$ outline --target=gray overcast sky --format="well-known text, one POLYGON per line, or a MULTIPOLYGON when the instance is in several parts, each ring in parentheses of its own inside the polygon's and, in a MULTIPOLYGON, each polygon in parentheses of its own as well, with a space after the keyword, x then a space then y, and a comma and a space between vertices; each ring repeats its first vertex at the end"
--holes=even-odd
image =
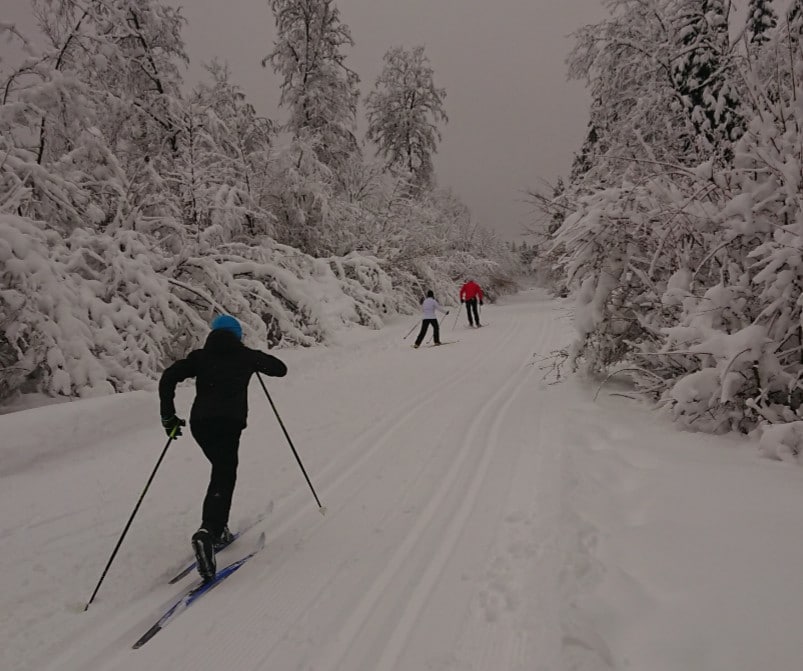
MULTIPOLYGON (((356 46, 348 52, 348 65, 360 75, 363 95, 370 91, 381 68, 383 55, 389 47, 424 45, 435 72, 436 84, 447 89, 446 111, 451 121, 442 128, 443 138, 435 162, 440 185, 451 187, 470 208, 478 221, 514 240, 530 209, 523 202, 523 190, 566 173, 587 129, 588 96, 581 82, 566 82, 565 59, 573 44, 569 34, 584 24, 596 22, 605 16, 601 0, 336 0, 343 22, 350 27, 356 46)), ((266 0, 167 0, 182 7, 188 22, 184 35, 192 65, 187 79, 191 82, 201 74, 200 63, 215 57, 228 62, 234 75, 260 113, 283 122, 286 113, 278 111, 278 81, 270 69, 261 68, 260 61, 271 50, 275 34, 272 16, 266 0)), ((4 0, 0 20, 30 25, 28 0, 4 0)))

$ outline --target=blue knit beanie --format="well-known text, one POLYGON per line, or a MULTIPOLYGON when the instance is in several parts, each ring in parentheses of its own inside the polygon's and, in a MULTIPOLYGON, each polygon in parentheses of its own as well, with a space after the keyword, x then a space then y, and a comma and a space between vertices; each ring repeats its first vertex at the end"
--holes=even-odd
POLYGON ((211 323, 211 331, 222 330, 230 331, 237 336, 238 340, 242 340, 242 334, 243 336, 242 328, 238 320, 231 316, 226 314, 216 316, 211 323))

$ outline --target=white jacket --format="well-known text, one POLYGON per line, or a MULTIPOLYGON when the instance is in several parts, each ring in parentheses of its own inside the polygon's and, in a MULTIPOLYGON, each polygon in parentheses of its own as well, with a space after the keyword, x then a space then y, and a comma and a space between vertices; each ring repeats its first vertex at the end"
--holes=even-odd
POLYGON ((446 310, 444 310, 434 298, 428 297, 422 302, 423 319, 436 319, 436 311, 440 311, 441 313, 446 314, 446 310))

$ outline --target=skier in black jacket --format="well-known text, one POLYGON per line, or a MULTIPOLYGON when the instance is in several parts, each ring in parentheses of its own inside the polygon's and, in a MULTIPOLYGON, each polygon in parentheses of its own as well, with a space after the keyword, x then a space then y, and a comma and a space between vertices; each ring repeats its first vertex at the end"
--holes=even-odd
POLYGON ((186 422, 176 416, 174 397, 177 384, 191 377, 196 378, 196 395, 190 414, 190 431, 212 465, 209 485, 203 504, 201 526, 191 539, 199 572, 206 581, 212 579, 216 571, 214 550, 232 539, 227 525, 236 478, 240 434, 247 424, 247 390, 251 375, 256 372, 278 377, 284 376, 287 371, 285 364, 274 356, 247 347, 241 342, 242 328, 236 319, 228 315, 219 315, 211 323, 211 331, 202 349, 194 350, 185 358, 174 363, 163 372, 159 383, 160 409, 163 426, 169 436, 178 437, 186 422))

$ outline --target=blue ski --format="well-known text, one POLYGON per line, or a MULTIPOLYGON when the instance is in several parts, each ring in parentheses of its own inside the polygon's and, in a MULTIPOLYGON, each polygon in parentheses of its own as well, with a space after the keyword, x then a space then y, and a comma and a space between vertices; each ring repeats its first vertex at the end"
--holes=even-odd
POLYGON ((133 644, 132 649, 138 649, 150 640, 160 631, 175 617, 182 612, 199 598, 217 586, 224 580, 235 572, 246 562, 260 551, 264 545, 264 534, 261 534, 259 546, 247 555, 219 570, 213 579, 205 582, 200 580, 184 592, 165 612, 152 627, 151 627, 133 644))

